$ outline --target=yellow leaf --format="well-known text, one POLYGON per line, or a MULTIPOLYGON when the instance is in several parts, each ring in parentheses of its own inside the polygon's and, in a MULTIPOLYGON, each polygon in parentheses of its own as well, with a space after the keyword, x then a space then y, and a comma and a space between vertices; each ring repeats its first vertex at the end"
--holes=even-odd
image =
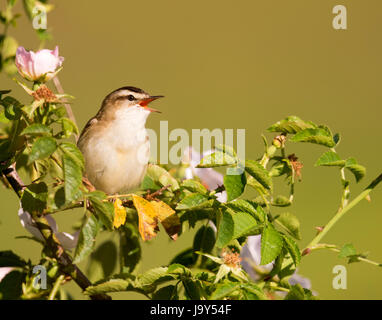
POLYGON ((136 195, 132 195, 134 205, 138 213, 139 221, 139 231, 141 236, 144 241, 149 240, 153 237, 155 237, 158 230, 158 220, 157 215, 152 204, 148 201, 141 197, 136 195))
POLYGON ((167 233, 173 240, 176 240, 179 232, 181 228, 181 225, 179 217, 178 217, 173 209, 165 203, 161 201, 157 202, 158 201, 151 201, 151 203, 154 208, 158 218, 160 222, 161 222, 167 233))
POLYGON ((116 228, 118 228, 125 223, 126 219, 126 209, 123 207, 122 202, 119 198, 116 198, 114 204, 114 217, 113 226, 116 228))

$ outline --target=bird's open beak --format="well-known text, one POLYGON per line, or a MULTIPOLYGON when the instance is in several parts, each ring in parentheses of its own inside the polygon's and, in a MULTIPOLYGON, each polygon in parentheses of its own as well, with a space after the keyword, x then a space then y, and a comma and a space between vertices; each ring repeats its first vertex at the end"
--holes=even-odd
POLYGON ((147 110, 151 112, 156 112, 161 113, 161 111, 151 108, 148 107, 148 104, 155 100, 160 99, 158 98, 162 98, 165 96, 150 96, 149 98, 143 99, 139 102, 139 105, 147 110))

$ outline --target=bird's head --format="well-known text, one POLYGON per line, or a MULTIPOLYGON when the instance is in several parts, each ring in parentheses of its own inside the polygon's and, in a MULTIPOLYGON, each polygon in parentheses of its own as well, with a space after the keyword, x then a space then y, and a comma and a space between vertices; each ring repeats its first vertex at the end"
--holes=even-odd
POLYGON ((126 111, 137 112, 161 112, 148 106, 152 101, 153 101, 163 97, 164 96, 152 96, 147 93, 141 89, 135 87, 131 87, 127 86, 115 90, 106 96, 102 104, 102 108, 104 111, 108 111, 112 110, 116 111, 122 109, 126 111))

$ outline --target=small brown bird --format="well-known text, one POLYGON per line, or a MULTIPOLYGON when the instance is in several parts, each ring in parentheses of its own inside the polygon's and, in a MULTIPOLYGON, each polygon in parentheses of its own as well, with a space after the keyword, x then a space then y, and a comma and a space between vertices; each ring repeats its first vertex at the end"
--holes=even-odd
POLYGON ((164 96, 151 96, 141 89, 133 87, 122 87, 112 92, 103 99, 102 105, 96 116, 90 119, 84 128, 78 140, 78 146, 84 155, 85 163, 85 175, 95 188, 111 194, 132 189, 140 185, 145 174, 150 154, 150 142, 145 126, 147 118, 150 113, 159 111, 148 107, 149 103, 164 96))

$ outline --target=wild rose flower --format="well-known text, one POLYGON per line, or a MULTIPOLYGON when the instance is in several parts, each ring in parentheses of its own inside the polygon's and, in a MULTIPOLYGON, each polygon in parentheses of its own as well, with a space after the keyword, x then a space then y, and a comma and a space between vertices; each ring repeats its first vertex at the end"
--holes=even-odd
POLYGON ((19 72, 21 76, 28 80, 32 81, 36 81, 45 82, 49 80, 55 76, 60 69, 62 65, 64 58, 59 56, 58 51, 58 46, 53 50, 43 49, 36 52, 24 50, 26 48, 19 46, 16 52, 15 63, 19 72))
MULTIPOLYGON (((71 234, 64 232, 59 232, 58 227, 54 218, 47 214, 46 218, 53 232, 54 233, 64 249, 70 250, 75 248, 77 245, 79 234, 78 230, 75 233, 71 234)), ((24 211, 20 203, 20 208, 18 212, 18 215, 22 226, 32 234, 36 238, 41 241, 45 241, 40 231, 36 226, 29 212, 24 211)))

